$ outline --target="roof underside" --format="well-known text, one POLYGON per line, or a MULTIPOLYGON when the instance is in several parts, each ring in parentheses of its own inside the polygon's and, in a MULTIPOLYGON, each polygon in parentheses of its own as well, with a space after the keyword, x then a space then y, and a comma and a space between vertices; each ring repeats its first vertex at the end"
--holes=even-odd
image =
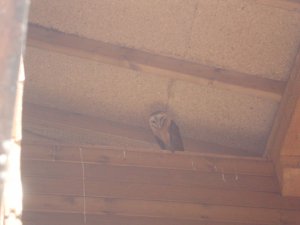
MULTIPOLYGON (((155 54, 171 57, 204 65, 243 73, 253 76, 282 81, 287 81, 300 41, 300 11, 292 11, 263 4, 259 1, 231 0, 226 1, 218 0, 184 0, 146 1, 114 0, 96 1, 70 0, 60 1, 32 0, 30 22, 60 31, 82 37, 140 50, 155 54)), ((237 91, 230 88, 221 88, 208 81, 201 84, 183 80, 172 79, 152 73, 119 67, 33 47, 27 47, 25 62, 26 74, 25 101, 116 122, 130 126, 148 130, 148 115, 155 110, 167 110, 178 124, 184 139, 191 139, 239 149, 243 151, 251 151, 258 155, 263 153, 279 103, 278 99, 237 91)), ((37 133, 52 139, 68 142, 112 145, 153 147, 153 144, 106 134, 92 134, 88 132, 76 132, 43 126, 43 124, 31 124, 24 127, 29 132, 24 136, 32 139, 31 134, 37 133)))

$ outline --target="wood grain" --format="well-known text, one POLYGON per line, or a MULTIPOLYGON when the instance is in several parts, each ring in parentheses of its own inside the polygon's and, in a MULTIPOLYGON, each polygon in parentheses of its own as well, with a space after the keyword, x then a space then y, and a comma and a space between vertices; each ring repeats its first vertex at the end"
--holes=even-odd
POLYGON ((300 169, 287 167, 286 163, 282 166, 282 157, 289 156, 300 156, 300 49, 298 49, 298 53, 295 59, 287 85, 275 119, 273 127, 266 148, 267 153, 274 162, 278 178, 283 194, 287 196, 295 196, 300 197, 300 169))
POLYGON ((169 78, 204 84, 209 83, 222 88, 272 98, 278 100, 280 99, 284 89, 285 83, 283 82, 260 77, 260 76, 251 75, 233 71, 229 71, 219 68, 211 67, 183 60, 155 54, 139 50, 114 45, 97 40, 92 40, 70 34, 63 33, 58 31, 45 28, 34 24, 30 24, 28 34, 28 45, 34 47, 57 52, 68 55, 94 60, 102 63, 106 63, 130 69, 144 72, 169 78))
POLYGON ((37 211, 44 212, 58 212, 77 213, 82 213, 83 211, 83 201, 84 203, 83 197, 65 196, 40 195, 36 194, 26 194, 24 197, 23 202, 24 208, 27 210, 37 211))
POLYGON ((291 11, 300 12, 300 1, 298 0, 255 0, 259 3, 267 5, 272 7, 279 8, 291 11))
MULTIPOLYGON (((294 112, 291 119, 290 124, 283 143, 282 150, 282 155, 296 156, 300 156, 300 100, 298 96, 298 100, 296 104, 294 112)), ((300 84, 299 87, 296 87, 300 89, 300 84)))
MULTIPOLYGON (((276 116, 268 141, 266 148, 267 153, 276 163, 279 159, 281 154, 286 154, 283 152, 287 151, 283 144, 287 136, 291 122, 296 115, 300 112, 296 112, 296 108, 299 100, 300 92, 300 47, 298 53, 295 59, 287 85, 276 116)), ((295 125, 300 123, 298 121, 295 125)))
POLYGON ((52 178, 29 177, 24 177, 24 175, 22 179, 23 188, 23 192, 26 193, 44 194, 49 195, 47 194, 58 195, 66 195, 79 196, 83 196, 83 183, 82 179, 72 179, 67 177, 62 179, 52 178))
MULTIPOLYGON (((283 221, 287 224, 295 224, 300 221, 299 215, 298 211, 292 210, 264 209, 258 208, 225 206, 176 202, 170 201, 154 201, 140 200, 109 198, 94 198, 86 197, 86 214, 113 215, 139 216, 146 217, 157 217, 178 219, 187 220, 199 220, 233 222, 245 222, 257 224, 279 224, 283 221)), ((83 197, 59 196, 29 195, 28 194, 24 200, 24 208, 29 211, 45 212, 68 213, 78 213, 82 212, 83 197)))
MULTIPOLYGON (((282 209, 280 208, 300 210, 300 198, 291 198, 283 197, 278 193, 258 192, 254 191, 240 190, 221 189, 217 187, 213 188, 207 188, 192 186, 177 186, 157 184, 144 184, 123 182, 117 181, 113 182, 101 181, 85 181, 85 197, 101 197, 129 199, 144 200, 154 200, 197 203, 212 205, 237 206, 244 207, 271 208, 282 209)), ((71 179, 28 177, 23 177, 24 193, 29 194, 57 195, 70 196, 83 196, 82 180, 75 179, 71 179)))
MULTIPOLYGON (((262 170, 271 162, 264 160, 241 158, 236 168, 230 165, 239 160, 235 157, 206 156, 197 153, 169 154, 155 150, 127 149, 125 159, 122 149, 99 147, 56 145, 27 145, 23 148, 22 165, 22 177, 24 188, 24 203, 25 217, 24 224, 33 225, 37 224, 46 225, 76 224, 138 225, 159 224, 164 225, 173 224, 234 225, 299 225, 300 198, 287 198, 280 195, 277 181, 272 173, 262 172, 261 176, 256 168, 256 162, 262 170), (186 167, 185 161, 193 156, 198 166, 196 170, 186 167), (213 169, 212 162, 227 171, 220 172, 213 169)), ((296 160, 293 165, 297 166, 296 160)))
MULTIPOLYGON (((40 126, 47 126, 58 129, 71 129, 71 132, 79 135, 87 131, 95 133, 102 133, 138 141, 146 142, 154 144, 155 140, 150 130, 115 122, 109 121, 102 118, 87 116, 72 112, 65 111, 25 102, 23 106, 23 126, 26 130, 27 124, 32 125, 32 124, 40 126)), ((255 157, 260 157, 263 150, 259 149, 251 150, 239 148, 232 148, 212 143, 209 143, 184 137, 183 138, 186 150, 196 152, 220 154, 255 157)))
MULTIPOLYGON (((27 211, 27 210, 23 212, 22 219, 23 225, 74 225, 83 225, 84 220, 83 215, 82 213, 53 213, 45 212, 27 211)), ((99 222, 94 224, 99 224, 100 219, 99 222)))
MULTIPOLYGON (((108 182, 113 181, 117 181, 133 183, 156 184, 161 184, 179 186, 188 186, 193 185, 201 187, 217 187, 227 189, 239 189, 270 192, 277 192, 278 188, 276 180, 272 177, 245 175, 226 174, 221 172, 209 173, 197 171, 193 171, 170 169, 153 168, 129 166, 116 166, 101 164, 85 164, 84 167, 86 180, 99 180, 108 182)), ((32 160, 23 160, 22 165, 23 177, 38 177, 61 178, 69 177, 82 179, 82 165, 78 163, 55 162, 51 162, 32 160)))
MULTIPOLYGON (((196 220, 177 219, 167 218, 153 217, 135 216, 113 215, 104 214, 100 215, 94 214, 87 214, 86 216, 87 218, 86 225, 124 225, 181 225, 185 224, 192 225, 262 225, 262 224, 243 222, 222 222, 218 221, 196 220)), ((81 225, 83 224, 83 214, 73 213, 63 213, 43 212, 29 211, 25 211, 23 215, 23 225, 60 225, 64 224, 81 225)))
POLYGON ((275 176, 273 165, 271 161, 261 159, 253 158, 232 157, 219 155, 210 155, 193 152, 180 152, 173 154, 169 152, 159 150, 139 149, 124 149, 101 146, 97 147, 87 146, 79 146, 47 144, 23 144, 22 159, 32 159, 48 161, 65 162, 74 162, 97 163, 115 165, 122 165, 171 169, 194 170, 205 172, 220 172, 236 174, 243 174, 265 176, 275 176), (82 152, 82 159, 80 158, 80 151, 82 152))

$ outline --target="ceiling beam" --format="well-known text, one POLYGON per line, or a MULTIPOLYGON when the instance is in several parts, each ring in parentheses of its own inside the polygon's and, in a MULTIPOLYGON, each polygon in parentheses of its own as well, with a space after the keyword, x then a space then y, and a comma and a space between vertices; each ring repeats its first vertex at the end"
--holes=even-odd
MULTIPOLYGON (((34 104, 25 102, 23 106, 23 125, 24 131, 32 124, 45 126, 46 122, 50 128, 65 129, 72 129, 72 131, 79 133, 84 130, 85 131, 110 135, 153 144, 155 141, 150 129, 145 129, 115 122, 106 120, 102 118, 88 116, 72 112, 65 111, 34 104)), ((261 150, 254 151, 246 150, 248 149, 233 148, 211 143, 191 139, 183 137, 185 148, 191 151, 206 153, 233 155, 238 156, 257 157, 261 156, 261 150)))
POLYGON ((298 163, 290 162, 292 158, 297 156, 299 159, 300 153, 300 50, 299 50, 293 65, 287 86, 282 99, 267 145, 267 154, 274 161, 278 176, 282 189, 282 194, 290 196, 300 196, 300 159, 298 163))
POLYGON ((278 8, 280 8, 292 11, 300 11, 300 0, 257 0, 257 2, 263 4, 278 8))
POLYGON ((172 79, 182 80, 196 83, 207 84, 226 89, 242 92, 249 94, 280 100, 285 87, 285 82, 270 79, 257 76, 203 65, 196 63, 170 57, 158 55, 140 50, 114 45, 97 40, 93 40, 61 32, 29 23, 28 38, 28 46, 34 47, 50 51, 53 51, 72 56, 79 57, 99 62, 127 68, 130 69, 162 76, 172 79))

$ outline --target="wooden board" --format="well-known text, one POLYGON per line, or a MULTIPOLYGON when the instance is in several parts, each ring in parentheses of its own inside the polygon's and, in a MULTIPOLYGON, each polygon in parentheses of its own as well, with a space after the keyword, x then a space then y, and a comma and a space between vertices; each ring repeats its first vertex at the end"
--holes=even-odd
MULTIPOLYGON (((192 171, 172 169, 153 168, 129 166, 117 166, 101 164, 84 164, 85 176, 85 180, 117 181, 133 183, 158 184, 170 184, 177 186, 187 186, 194 185, 198 187, 217 187, 227 189, 239 189, 270 192, 278 192, 277 182, 273 177, 255 176, 249 175, 227 174, 220 172, 210 173, 198 171, 192 171)), ((23 176, 38 177, 61 178, 69 177, 82 179, 82 165, 79 163, 55 162, 51 162, 32 160, 22 160, 22 166, 23 176)))
MULTIPOLYGON (((283 149, 284 147, 282 154, 285 155, 296 156, 300 156, 300 101, 299 98, 295 107, 295 110, 292 116, 291 120, 290 125, 286 134, 286 138, 284 140, 283 145, 283 149)), ((300 89, 300 84, 298 88, 300 89)))
MULTIPOLYGON (((299 213, 298 211, 291 211, 265 208, 239 207, 216 205, 198 204, 182 202, 166 201, 155 201, 112 198, 95 198, 85 197, 85 214, 114 215, 139 216, 150 217, 157 217, 178 219, 215 221, 234 222, 248 222, 256 224, 281 224, 282 220, 286 224, 293 224, 300 222, 299 213)), ((24 199, 24 206, 26 210, 40 212, 75 213, 79 214, 84 212, 82 206, 84 201, 83 197, 63 196, 35 195, 31 195, 27 194, 24 199)))
POLYGON ((61 162, 73 162, 98 163, 114 165, 122 165, 172 169, 193 170, 204 172, 211 172, 254 175, 265 176, 274 176, 275 174, 272 162, 268 160, 247 157, 247 158, 228 156, 203 154, 194 152, 177 152, 173 154, 167 151, 143 149, 126 149, 114 148, 102 146, 103 147, 80 146, 60 145, 52 144, 48 145, 44 144, 23 144, 22 159, 31 159, 61 162))
MULTIPOLYGON (((133 140, 151 143, 155 143, 155 140, 150 130, 115 122, 109 121, 102 118, 94 117, 83 115, 77 113, 60 110, 43 106, 25 102, 23 108, 23 126, 26 130, 27 124, 32 125, 45 126, 45 124, 50 127, 63 130, 68 129, 72 129, 72 132, 79 135, 86 131, 96 133, 102 133, 123 138, 127 138, 133 140)), ((184 144, 187 151, 222 154, 244 156, 257 157, 261 156, 262 149, 257 149, 257 151, 238 148, 232 148, 220 145, 191 139, 183 137, 184 144)))
MULTIPOLYGON (((97 180, 93 181, 85 181, 85 196, 90 197, 101 197, 144 200, 155 200, 183 202, 198 203, 202 204, 234 206, 246 207, 269 208, 282 209, 280 208, 300 210, 300 198, 290 198, 282 197, 279 193, 259 192, 255 191, 239 190, 221 189, 218 187, 207 188, 192 186, 178 186, 158 184, 146 184, 123 182, 117 181, 113 182, 101 181, 97 180)), ((66 196, 83 196, 83 184, 81 179, 70 179, 30 177, 23 177, 24 193, 27 194, 36 194, 66 196)))
MULTIPOLYGON (((22 219, 23 225, 83 225, 84 221, 83 214, 79 213, 56 213, 29 211, 27 211, 27 210, 23 212, 22 219)), ((97 224, 99 224, 99 221, 101 221, 100 219, 97 224)))
MULTIPOLYGON (((102 215, 90 214, 86 214, 86 224, 89 225, 127 225, 181 225, 185 224, 192 225, 263 225, 258 223, 253 224, 242 222, 243 223, 213 221, 201 220, 196 220, 176 219, 168 218, 152 217, 136 216, 112 215, 106 214, 102 215)), ((83 214, 73 213, 61 213, 45 212, 25 211, 23 217, 23 225, 36 225, 34 224, 42 225, 65 225, 69 224, 76 225, 80 225, 84 224, 83 214)))
POLYGON ((294 156, 298 157, 300 154, 300 49, 295 59, 291 72, 288 83, 278 110, 270 136, 267 145, 267 153, 274 162, 282 192, 285 196, 295 196, 300 197, 300 165, 297 169, 294 165, 292 168, 287 166, 288 165, 286 156, 294 156))
POLYGON ((300 12, 300 1, 298 0, 255 0, 259 3, 278 8, 284 9, 286 10, 300 12))
POLYGON ((173 154, 155 150, 127 149, 124 159, 123 149, 106 148, 102 147, 42 145, 27 145, 23 148, 22 167, 22 178, 24 186, 24 204, 25 214, 24 224, 58 225, 63 224, 105 224, 109 225, 124 224, 152 224, 172 225, 176 224, 233 225, 278 225, 283 223, 287 225, 294 225, 299 224, 300 198, 287 198, 280 196, 277 182, 273 173, 265 172, 260 175, 255 166, 257 162, 261 169, 269 168, 269 161, 263 160, 241 158, 236 167, 231 167, 231 164, 238 161, 238 157, 230 157, 210 156, 192 153, 173 154), (186 166, 185 161, 193 157, 198 166, 199 171, 186 166), (215 165, 225 168, 226 172, 222 172, 212 169, 211 162, 215 165), (73 221, 72 214, 77 221, 73 221))
POLYGON ((258 76, 232 71, 228 71, 220 68, 216 68, 165 56, 158 55, 139 50, 114 45, 100 41, 91 40, 73 35, 60 32, 36 25, 30 23, 28 35, 28 45, 34 47, 69 55, 88 59, 123 67, 134 70, 141 71, 173 79, 183 80, 195 83, 208 84, 223 88, 255 95, 271 98, 278 100, 280 99, 285 86, 284 82, 269 79, 258 76))

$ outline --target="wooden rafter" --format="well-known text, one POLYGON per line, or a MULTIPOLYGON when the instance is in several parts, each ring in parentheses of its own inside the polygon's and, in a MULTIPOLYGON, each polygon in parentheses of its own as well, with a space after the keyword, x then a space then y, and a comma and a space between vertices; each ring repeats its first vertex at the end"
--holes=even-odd
POLYGON ((298 0, 257 0, 257 2, 263 4, 278 8, 281 8, 286 10, 295 11, 299 11, 300 13, 300 1, 298 0))
MULTIPOLYGON (((106 120, 104 119, 79 114, 60 110, 25 102, 23 110, 23 123, 25 130, 27 124, 43 124, 48 123, 50 127, 62 129, 63 128, 71 128, 76 134, 82 130, 97 133, 103 133, 114 136, 117 136, 133 140, 149 143, 154 143, 155 141, 150 130, 144 129, 106 120)), ((215 144, 184 138, 185 148, 191 151, 232 155, 249 156, 257 157, 261 156, 261 150, 254 151, 250 151, 246 149, 239 149, 231 148, 215 144)))
POLYGON ((146 72, 167 77, 172 79, 176 79, 199 83, 209 83, 223 88, 276 99, 278 101, 281 97, 285 86, 285 82, 270 79, 252 75, 207 66, 166 56, 158 55, 139 50, 118 46, 73 35, 60 32, 36 25, 30 23, 28 37, 28 45, 30 46, 57 52, 68 55, 85 58, 103 63, 106 63, 134 70, 146 72))
POLYGON ((280 104, 279 108, 267 146, 267 153, 273 160, 275 164, 278 176, 282 189, 283 194, 290 195, 300 196, 300 162, 299 158, 300 154, 300 50, 299 50, 294 63, 284 95, 280 104), (294 156, 298 156, 297 158, 293 159, 294 156), (297 163, 294 161, 298 159, 297 163))
POLYGON ((300 12, 300 0, 255 0, 259 3, 270 6, 287 10, 291 11, 295 11, 300 12))

